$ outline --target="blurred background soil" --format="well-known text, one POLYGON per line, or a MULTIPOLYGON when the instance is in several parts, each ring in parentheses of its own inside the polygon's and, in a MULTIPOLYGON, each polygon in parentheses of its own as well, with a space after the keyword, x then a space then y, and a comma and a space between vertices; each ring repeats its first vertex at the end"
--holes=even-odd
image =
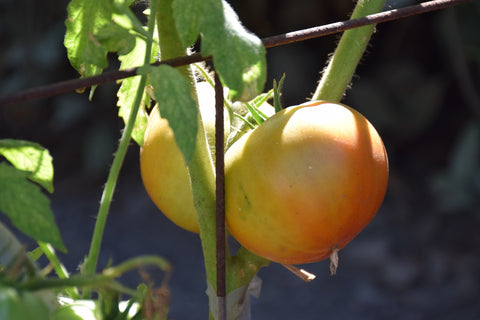
MULTIPOLYGON (((261 297, 252 300, 253 319, 480 319, 480 1, 458 7, 379 25, 369 48, 343 101, 362 112, 376 127, 384 139, 389 156, 391 171, 388 191, 383 206, 371 224, 340 253, 340 266, 336 276, 330 276, 327 261, 303 266, 318 277, 312 282, 306 284, 275 263, 258 273, 263 282, 261 297)), ((116 116, 115 95, 118 84, 110 84, 98 88, 91 103, 87 95, 74 93, 0 108, 0 137, 35 141, 48 148, 54 159, 56 192, 51 196, 52 208, 69 252, 61 257, 71 272, 77 269, 88 249, 102 190, 123 124, 116 116)), ((138 164, 138 146, 131 143, 111 209, 101 254, 100 268, 111 259, 115 264, 140 254, 158 254, 168 259, 175 268, 170 284, 172 296, 170 319, 206 319, 208 311, 202 254, 198 237, 178 228, 163 217, 148 198, 141 183, 138 164)), ((0 94, 78 77, 66 58, 63 40, 67 1, 0 0, 0 94)), ((262 38, 286 32, 347 19, 354 4, 349 0, 325 1, 301 0, 231 0, 246 27, 262 38)), ((269 49, 267 54, 269 74, 268 87, 286 73, 283 101, 286 106, 303 102, 314 92, 316 81, 339 37, 334 35, 269 49)), ((141 278, 133 271, 124 278, 125 284, 135 286, 141 278)), ((389 1, 389 7, 397 7, 415 3, 415 1, 389 1)), ((151 280, 158 284, 162 277, 151 270, 151 280)), ((18 235, 30 248, 34 248, 34 241, 18 235)), ((112 55, 110 69, 118 68, 118 64, 112 55)), ((139 12, 146 6, 144 1, 135 5, 139 12)), ((1 221, 8 224, 8 218, 1 216, 1 221)))

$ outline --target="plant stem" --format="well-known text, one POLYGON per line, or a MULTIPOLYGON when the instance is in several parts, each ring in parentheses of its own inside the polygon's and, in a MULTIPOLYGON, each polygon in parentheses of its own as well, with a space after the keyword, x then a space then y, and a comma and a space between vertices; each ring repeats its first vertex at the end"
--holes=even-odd
MULTIPOLYGON (((95 273, 107 217, 118 177, 131 137, 136 118, 141 102, 145 88, 146 80, 146 76, 142 75, 131 111, 112 164, 102 196, 100 205, 88 256, 82 269, 82 273, 88 275, 95 273)), ((155 24, 155 11, 156 7, 153 2, 151 9, 152 14, 148 23, 148 31, 150 35, 153 35, 155 24)), ((147 41, 144 62, 146 65, 150 63, 151 48, 152 44, 151 41, 147 41)))
POLYGON ((30 276, 38 276, 40 273, 38 266, 29 258, 25 251, 25 249, 19 241, 11 231, 0 221, 0 271, 6 271, 1 268, 6 268, 10 267, 16 263, 18 259, 22 259, 23 268, 22 272, 24 272, 30 276))
POLYGON ((153 265, 157 267, 167 273, 171 273, 172 269, 171 265, 166 260, 159 256, 151 255, 146 255, 142 256, 138 256, 130 259, 116 266, 107 268, 103 272, 103 274, 112 278, 119 277, 123 274, 129 271, 142 266, 149 265, 153 265))
MULTIPOLYGON (((349 84, 357 66, 367 46, 376 25, 369 25, 362 27, 349 30, 344 32, 336 49, 327 66, 311 100, 325 100, 339 102, 342 98, 349 84)), ((385 4, 385 0, 359 0, 356 5, 351 17, 351 19, 363 17, 380 11, 385 4)))
POLYGON ((95 275, 75 275, 69 278, 61 279, 60 278, 46 279, 41 278, 31 280, 18 284, 17 288, 22 289, 36 291, 34 290, 56 289, 73 287, 104 288, 110 288, 116 291, 127 294, 131 296, 136 296, 137 292, 136 291, 126 287, 117 282, 110 277, 105 275, 93 274, 95 275))
MULTIPOLYGON (((187 165, 188 167, 194 202, 199 222, 200 230, 200 234, 206 270, 207 280, 216 291, 216 271, 215 216, 216 209, 215 198, 215 177, 212 159, 208 147, 200 112, 198 112, 198 129, 194 154, 187 165)), ((186 50, 182 45, 176 29, 171 4, 173 0, 158 0, 157 18, 160 47, 161 59, 168 59, 180 56, 185 55, 186 50)), ((189 81, 191 85, 192 95, 196 97, 196 92, 194 79, 190 66, 186 66, 179 69, 189 81)))
MULTIPOLYGON (((54 248, 50 244, 39 241, 38 240, 38 244, 42 251, 53 266, 54 269, 60 279, 65 279, 69 278, 69 274, 65 267, 60 261, 56 255, 54 248)), ((67 287, 66 291, 72 299, 79 299, 80 297, 76 289, 72 287, 67 287)))

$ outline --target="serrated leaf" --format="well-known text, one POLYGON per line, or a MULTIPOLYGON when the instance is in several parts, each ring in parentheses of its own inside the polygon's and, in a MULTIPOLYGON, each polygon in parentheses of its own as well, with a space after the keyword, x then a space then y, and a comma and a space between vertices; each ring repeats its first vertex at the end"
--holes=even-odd
POLYGON ((96 37, 108 52, 117 52, 121 55, 126 54, 134 48, 135 44, 135 36, 129 33, 129 29, 124 28, 117 24, 111 23, 103 26, 97 31, 96 37))
POLYGON ((167 65, 159 65, 161 66, 151 68, 150 78, 156 102, 157 102, 162 117, 167 119, 173 131, 178 147, 182 152, 187 164, 193 155, 198 127, 196 102, 191 95, 189 82, 178 70, 167 65))
POLYGON ((84 77, 91 76, 100 73, 107 65, 107 51, 98 41, 94 36, 101 26, 109 23, 112 10, 112 3, 108 0, 72 0, 69 4, 67 8, 68 17, 65 22, 67 28, 64 42, 70 62, 75 69, 84 77))
POLYGON ((14 165, 17 169, 28 172, 27 178, 37 183, 51 193, 53 192, 53 179, 54 173, 51 155, 47 149, 36 143, 22 140, 6 139, 2 139, 0 142, 0 154, 4 156, 8 161, 14 165))
POLYGON ((204 16, 204 10, 206 2, 201 0, 192 1, 190 0, 173 0, 172 4, 172 8, 175 21, 176 28, 180 38, 185 48, 189 47, 194 44, 198 37, 200 33, 200 26, 203 20, 204 16))
POLYGON ((230 5, 224 1, 220 0, 204 0, 205 4, 202 23, 200 29, 202 34, 201 51, 204 56, 212 55, 215 68, 219 74, 224 85, 228 87, 233 98, 237 100, 247 101, 253 98, 263 90, 266 79, 266 51, 260 39, 256 36, 245 29, 239 20, 237 15, 230 5))
MULTIPOLYGON (((124 119, 125 124, 127 122, 135 99, 140 81, 140 76, 135 76, 123 80, 121 85, 117 93, 118 100, 117 105, 119 108, 119 116, 124 119)), ((121 61, 121 69, 136 67, 143 64, 145 55, 146 45, 145 41, 137 39, 135 48, 130 52, 128 54, 119 56, 119 60, 121 61)), ((142 102, 143 106, 140 106, 132 133, 132 137, 141 147, 143 144, 144 134, 147 124, 147 115, 145 111, 145 105, 149 104, 149 97, 146 91, 143 94, 142 102)), ((158 46, 152 46, 151 62, 153 62, 158 53, 158 46)))
POLYGON ((19 170, 3 162, 0 165, 0 211, 5 213, 19 230, 38 241, 42 241, 50 243, 59 250, 66 252, 66 249, 61 238, 60 233, 55 223, 53 215, 50 208, 50 200, 43 194, 38 186, 27 180, 27 173, 19 170))
POLYGON ((133 48, 135 37, 129 32, 133 24, 130 18, 118 12, 118 6, 124 5, 128 5, 130 1, 122 2, 116 1, 115 6, 113 1, 109 0, 72 0, 69 4, 67 8, 68 17, 65 22, 67 28, 64 41, 64 46, 66 47, 69 60, 73 67, 84 77, 92 76, 101 73, 104 68, 108 65, 107 52, 120 52, 121 55, 128 52, 133 48))

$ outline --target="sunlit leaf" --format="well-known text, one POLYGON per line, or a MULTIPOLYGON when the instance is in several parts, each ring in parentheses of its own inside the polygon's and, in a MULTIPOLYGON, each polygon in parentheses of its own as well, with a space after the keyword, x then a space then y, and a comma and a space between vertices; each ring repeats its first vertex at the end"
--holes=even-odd
POLYGON ((107 61, 106 57, 107 53, 106 49, 101 45, 95 37, 95 34, 101 27, 109 22, 112 6, 110 1, 106 0, 72 0, 67 7, 68 16, 65 22, 67 28, 64 43, 67 50, 69 60, 73 67, 83 76, 91 76, 100 73, 102 69, 107 66, 107 61))
MULTIPOLYGON (((135 99, 140 81, 140 76, 136 76, 124 79, 117 93, 118 100, 117 104, 119 108, 119 116, 124 119, 125 124, 127 122, 135 99)), ((121 69, 125 69, 133 67, 137 67, 143 64, 145 55, 146 45, 145 41, 137 39, 135 48, 127 54, 119 56, 119 60, 121 61, 121 69)), ((141 146, 143 143, 144 134, 147 124, 147 115, 145 111, 145 106, 148 106, 150 101, 149 97, 146 91, 143 92, 142 104, 139 109, 131 137, 141 146)), ((158 46, 152 46, 151 62, 154 62, 155 58, 158 54, 158 46)))
POLYGON ((129 32, 133 24, 131 18, 119 13, 118 7, 121 5, 129 6, 130 1, 122 2, 117 0, 114 6, 113 1, 107 0, 72 0, 67 7, 68 16, 65 22, 67 28, 64 41, 70 63, 84 77, 95 75, 101 73, 104 68, 108 65, 107 56, 107 52, 117 52, 124 54, 130 51, 134 46, 134 36, 129 32))
POLYGON ((204 56, 212 55, 214 64, 224 85, 228 87, 233 98, 237 100, 247 101, 254 97, 263 90, 266 79, 266 64, 265 49, 260 39, 256 36, 245 29, 239 20, 237 15, 227 2, 219 0, 205 0, 205 5, 203 17, 203 22, 200 27, 202 35, 201 50, 204 56))
POLYGON ((54 173, 52 161, 52 158, 48 150, 36 143, 22 140, 6 139, 2 139, 0 142, 0 155, 2 155, 18 169, 26 172, 26 177, 37 183, 51 193, 53 192, 53 179, 54 173))
POLYGON ((245 29, 239 20, 237 15, 227 2, 220 0, 199 0, 195 1, 183 0, 174 0, 172 5, 177 31, 185 47, 191 46, 201 34, 201 51, 204 56, 212 55, 215 67, 224 85, 230 89, 230 93, 234 99, 246 101, 251 99, 263 90, 266 78, 266 65, 265 50, 260 39, 245 29))
POLYGON ((124 28, 117 24, 111 23, 103 26, 98 30, 97 37, 98 40, 104 47, 108 52, 116 52, 121 55, 126 54, 134 48, 135 44, 135 39, 134 35, 130 34, 129 29, 124 28))
POLYGON ((202 0, 190 1, 192 0, 173 0, 172 5, 176 28, 178 33, 185 48, 191 46, 197 39, 200 33, 200 26, 204 18, 204 12, 206 1, 202 0))

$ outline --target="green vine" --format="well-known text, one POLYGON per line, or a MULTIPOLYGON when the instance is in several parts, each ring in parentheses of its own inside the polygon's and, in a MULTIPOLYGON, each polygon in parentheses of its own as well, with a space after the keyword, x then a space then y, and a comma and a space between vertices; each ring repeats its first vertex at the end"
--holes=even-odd
MULTIPOLYGON (((89 252, 81 271, 85 275, 91 275, 95 273, 96 268, 99 255, 108 213, 119 174, 121 168, 129 145, 137 114, 140 107, 147 79, 147 75, 142 75, 138 88, 135 100, 123 133, 108 176, 104 191, 103 192, 92 239, 89 252)), ((148 23, 148 32, 152 40, 155 26, 155 19, 156 3, 152 2, 150 9, 152 13, 148 23)), ((152 41, 147 41, 146 46, 144 64, 148 65, 150 60, 152 41)))
MULTIPOLYGON (((360 60, 369 42, 371 36, 375 28, 375 24, 345 31, 340 40, 335 51, 323 73, 323 75, 311 100, 326 100, 336 102, 340 102, 350 84, 351 79, 360 60)), ((363 17, 381 11, 385 3, 385 0, 359 0, 352 14, 351 19, 363 17)))

